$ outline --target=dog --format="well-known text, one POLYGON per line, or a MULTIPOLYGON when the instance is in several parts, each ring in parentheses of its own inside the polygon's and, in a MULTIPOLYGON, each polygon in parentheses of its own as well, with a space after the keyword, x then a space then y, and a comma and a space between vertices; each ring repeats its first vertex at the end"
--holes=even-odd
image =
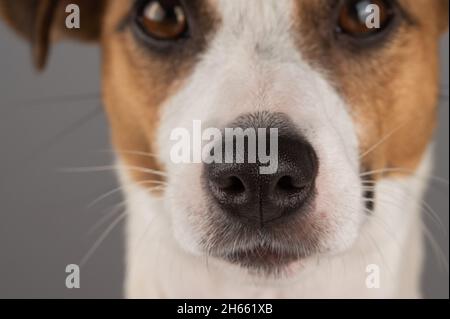
POLYGON ((117 157, 117 171, 127 202, 127 244, 125 293, 128 298, 421 298, 420 277, 424 253, 421 225, 421 202, 433 160, 432 136, 435 125, 439 91, 438 42, 448 25, 448 0, 442 0, 117 0, 0 0, 0 12, 5 21, 30 42, 35 67, 44 68, 51 44, 59 40, 72 39, 99 43, 102 51, 102 96, 117 157), (234 162, 230 164, 174 163, 170 155, 174 145, 171 135, 176 128, 190 129, 194 120, 223 131, 227 128, 278 128, 278 168, 276 173, 263 175, 256 170, 258 164, 234 162), (67 29, 65 7, 71 3, 80 7, 81 28, 67 29), (369 28, 366 19, 369 6, 376 8, 378 26, 369 28))

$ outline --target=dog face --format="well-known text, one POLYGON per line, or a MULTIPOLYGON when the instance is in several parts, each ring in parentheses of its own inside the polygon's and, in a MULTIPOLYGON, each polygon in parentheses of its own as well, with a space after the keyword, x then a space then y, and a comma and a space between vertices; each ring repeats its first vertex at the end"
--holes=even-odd
MULTIPOLYGON (((307 257, 319 254, 336 254, 350 248, 360 234, 361 226, 373 211, 373 186, 394 167, 413 172, 421 160, 433 132, 438 93, 438 38, 447 26, 447 0, 345 0, 332 2, 325 0, 253 0, 247 1, 231 0, 162 0, 128 1, 74 1, 90 13, 79 31, 63 32, 63 18, 57 13, 65 1, 43 1, 47 6, 33 4, 34 22, 46 30, 44 21, 53 20, 46 28, 52 35, 99 39, 103 54, 103 95, 115 146, 125 174, 151 197, 160 197, 166 206, 165 218, 170 220, 174 238, 189 253, 202 256, 206 255, 267 274, 279 273, 307 257), (228 127, 279 128, 279 168, 276 174, 262 176, 250 164, 236 165, 175 164, 170 155, 174 145, 170 135, 177 127, 191 130, 194 120, 199 120, 206 126, 223 130, 228 127), (379 28, 367 28, 365 8, 373 3, 379 10, 379 28), (160 192, 151 191, 150 180, 164 182, 167 186, 160 192)), ((36 60, 42 64, 47 46, 45 37, 32 36, 18 23, 17 8, 8 1, 2 1, 3 11, 10 22, 34 41, 36 60)))

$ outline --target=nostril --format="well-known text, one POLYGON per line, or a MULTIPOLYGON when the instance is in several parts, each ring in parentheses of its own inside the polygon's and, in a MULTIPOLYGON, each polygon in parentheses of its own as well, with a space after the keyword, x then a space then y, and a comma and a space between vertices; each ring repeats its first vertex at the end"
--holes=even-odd
POLYGON ((295 182, 293 178, 290 176, 282 176, 278 181, 276 185, 276 189, 286 192, 299 192, 303 190, 307 185, 301 183, 295 182))
POLYGON ((215 186, 220 189, 220 190, 229 194, 240 194, 245 192, 245 187, 243 183, 239 177, 235 176, 231 176, 224 178, 220 178, 220 179, 214 182, 215 186))
POLYGON ((228 177, 227 180, 226 186, 222 188, 225 191, 229 193, 236 194, 244 193, 245 191, 245 187, 243 183, 239 178, 235 176, 230 176, 232 177, 228 177))
POLYGON ((293 190, 295 187, 292 182, 292 178, 289 176, 284 176, 280 178, 277 184, 277 188, 278 188, 282 190, 293 190))

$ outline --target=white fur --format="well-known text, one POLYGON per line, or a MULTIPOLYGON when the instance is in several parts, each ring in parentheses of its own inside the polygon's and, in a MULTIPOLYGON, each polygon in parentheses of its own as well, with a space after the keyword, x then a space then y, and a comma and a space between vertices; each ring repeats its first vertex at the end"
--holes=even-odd
MULTIPOLYGON (((377 185, 377 203, 373 218, 366 218, 362 199, 357 134, 348 107, 319 70, 315 70, 304 61, 291 36, 291 1, 241 1, 219 0, 217 10, 223 19, 220 28, 183 88, 165 103, 158 136, 159 146, 157 153, 161 161, 165 163, 168 176, 168 186, 162 198, 155 197, 136 185, 126 186, 126 195, 129 202, 127 273, 127 297, 165 297, 169 298, 224 297, 270 298, 275 297, 379 297, 418 296, 417 284, 420 259, 420 221, 417 199, 421 198, 424 184, 416 178, 400 180, 384 180, 377 185), (209 215, 203 190, 200 183, 201 164, 173 164, 170 160, 170 133, 172 129, 182 127, 190 130, 193 120, 200 120, 208 127, 221 128, 243 114, 258 111, 281 112, 287 114, 315 149, 320 160, 317 190, 315 218, 326 226, 327 232, 322 235, 319 254, 298 263, 292 270, 293 276, 284 280, 266 280, 248 275, 245 270, 205 256, 205 248, 198 243, 205 235, 209 215), (381 289, 366 288, 367 264, 378 264, 381 268, 381 289), (401 259, 407 251, 412 255, 405 266, 401 259), (409 274, 405 280, 400 274, 409 274)), ((121 178, 124 185, 133 184, 122 171, 121 178)), ((422 168, 424 172, 428 170, 430 159, 425 159, 422 168)))
MULTIPOLYGON (((358 239, 351 249, 335 256, 316 257, 306 261, 303 269, 295 278, 278 282, 257 280, 248 276, 242 271, 218 261, 208 260, 203 256, 195 256, 182 250, 173 235, 169 216, 163 202, 159 199, 149 197, 148 192, 137 186, 126 186, 126 192, 129 202, 127 262, 126 295, 130 298, 397 298, 415 298, 420 297, 419 281, 422 261, 422 240, 420 204, 426 182, 420 177, 428 174, 431 168, 431 149, 415 175, 401 180, 387 179, 380 182, 377 187, 377 200, 373 218, 368 219, 359 231, 358 239), (380 289, 370 289, 366 287, 366 267, 370 264, 380 265, 380 289)), ((126 175, 122 174, 121 178, 124 185, 132 185, 126 175)))

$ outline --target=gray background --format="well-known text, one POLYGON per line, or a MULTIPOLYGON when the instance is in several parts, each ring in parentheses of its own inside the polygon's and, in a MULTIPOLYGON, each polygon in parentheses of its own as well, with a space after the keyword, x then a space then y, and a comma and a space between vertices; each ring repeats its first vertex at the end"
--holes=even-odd
MULTIPOLYGON (((119 195, 111 196, 93 207, 88 207, 89 203, 102 194, 117 187, 113 172, 70 173, 59 170, 63 168, 107 165, 112 163, 107 125, 101 109, 99 97, 99 48, 83 46, 76 43, 63 43, 54 47, 49 65, 43 74, 37 74, 31 66, 29 47, 0 23, 0 297, 61 298, 122 298, 122 284, 124 273, 124 246, 122 241, 123 223, 113 230, 81 271, 81 289, 65 289, 65 268, 67 264, 78 262, 112 221, 110 220, 90 234, 89 229, 122 200, 119 195)), ((435 175, 448 180, 449 168, 448 48, 448 34, 442 42, 442 101, 439 113, 440 124, 437 134, 438 143, 435 175)), ((449 283, 448 272, 441 267, 429 246, 423 283, 427 297, 449 298, 449 283)), ((429 192, 426 200, 439 215, 446 230, 449 224, 449 208, 448 187, 437 184, 429 192)), ((427 217, 427 223, 448 261, 448 237, 440 232, 427 217)))

